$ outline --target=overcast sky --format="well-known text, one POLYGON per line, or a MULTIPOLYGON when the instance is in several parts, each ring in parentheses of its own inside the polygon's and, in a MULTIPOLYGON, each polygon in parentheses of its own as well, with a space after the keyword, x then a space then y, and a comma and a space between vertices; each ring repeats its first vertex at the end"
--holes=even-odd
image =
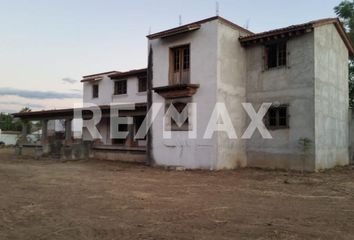
MULTIPOLYGON (((79 81, 83 75, 114 70, 126 70, 145 67, 147 58, 147 42, 145 37, 151 28, 151 33, 178 26, 180 14, 183 24, 195 21, 215 15, 215 0, 180 0, 176 1, 160 0, 131 0, 127 1, 109 0, 0 0, 0 111, 16 111, 25 105, 35 109, 44 109, 70 107, 73 102, 80 101, 82 87, 79 81)), ((242 26, 248 26, 251 31, 258 32, 305 22, 319 18, 334 17, 333 7, 339 4, 340 0, 299 0, 295 1, 273 0, 219 0, 219 11, 221 16, 242 26)))

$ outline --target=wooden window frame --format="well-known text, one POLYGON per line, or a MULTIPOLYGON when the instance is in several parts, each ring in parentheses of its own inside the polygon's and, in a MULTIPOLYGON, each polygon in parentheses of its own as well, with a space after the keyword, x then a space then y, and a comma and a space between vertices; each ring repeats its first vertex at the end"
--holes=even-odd
POLYGON ((191 51, 190 44, 186 44, 182 45, 176 46, 170 48, 169 53, 169 85, 188 84, 190 83, 191 63, 191 51), (178 54, 175 53, 178 51, 178 54))
POLYGON ((140 93, 147 92, 147 77, 143 76, 139 77, 138 78, 138 92, 140 93), (144 82, 145 82, 145 84, 141 83, 144 82))
POLYGON ((290 119, 289 110, 289 106, 288 104, 284 104, 276 107, 270 107, 264 119, 266 127, 270 130, 275 130, 286 129, 290 128, 290 123, 289 125, 290 119), (281 109, 285 109, 286 113, 285 119, 286 123, 285 125, 281 124, 280 123, 280 119, 282 118, 280 115, 280 111, 281 109), (272 110, 276 110, 275 115, 276 113, 275 119, 276 123, 274 124, 270 124, 270 111, 272 110))
POLYGON ((272 42, 264 46, 264 58, 263 56, 264 64, 264 69, 266 70, 270 70, 280 68, 287 67, 288 63, 288 42, 286 41, 278 41, 276 42, 272 42), (269 67, 269 51, 271 46, 276 47, 276 54, 275 52, 276 58, 276 62, 275 66, 269 67))
POLYGON ((123 95, 127 94, 127 79, 120 79, 122 80, 118 80, 114 81, 114 95, 123 95), (118 86, 118 84, 122 84, 120 83, 125 83, 125 87, 124 89, 126 90, 122 91, 120 90, 118 86))
POLYGON ((94 99, 99 98, 99 84, 93 84, 92 87, 92 98, 94 99))

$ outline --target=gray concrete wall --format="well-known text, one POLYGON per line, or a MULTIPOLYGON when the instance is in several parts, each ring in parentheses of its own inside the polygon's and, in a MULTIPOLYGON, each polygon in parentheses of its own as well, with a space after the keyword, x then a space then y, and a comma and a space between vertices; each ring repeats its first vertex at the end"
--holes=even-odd
POLYGON ((93 155, 92 158, 100 160, 106 160, 115 161, 128 162, 141 163, 145 163, 146 157, 146 153, 144 152, 124 151, 120 151, 102 150, 92 150, 93 155))
POLYGON ((265 102, 284 104, 289 104, 289 128, 270 131, 274 139, 263 139, 257 131, 250 140, 247 141, 247 165, 253 167, 275 168, 305 170, 314 170, 315 166, 314 155, 315 150, 314 111, 314 33, 308 33, 308 34, 295 38, 289 40, 287 45, 288 57, 286 67, 272 69, 264 71, 263 63, 264 47, 260 45, 247 49, 247 79, 246 83, 247 101, 253 104, 256 110, 265 102), (298 145, 301 138, 307 138, 313 143, 306 150, 298 145))
POLYGON ((316 162, 316 169, 322 169, 331 168, 337 165, 345 165, 349 163, 348 143, 349 139, 348 114, 349 103, 348 98, 348 51, 339 34, 334 25, 323 25, 315 29, 315 97, 315 108, 316 162))
POLYGON ((246 60, 246 49, 242 47, 238 39, 240 36, 245 34, 226 25, 222 22, 219 22, 218 31, 218 50, 217 69, 218 73, 217 82, 217 102, 225 103, 237 135, 239 139, 230 139, 226 133, 220 132, 218 134, 218 144, 217 165, 217 169, 231 169, 247 165, 246 145, 244 140, 240 139, 246 127, 246 112, 243 110, 242 103, 246 102, 246 60))
POLYGON ((354 164, 354 113, 353 109, 349 109, 349 160, 350 164, 354 164))

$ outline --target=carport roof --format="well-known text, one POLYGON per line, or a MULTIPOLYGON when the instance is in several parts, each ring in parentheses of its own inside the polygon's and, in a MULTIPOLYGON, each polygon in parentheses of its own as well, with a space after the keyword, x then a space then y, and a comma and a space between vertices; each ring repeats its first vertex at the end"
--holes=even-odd
MULTIPOLYGON (((29 120, 35 120, 56 119, 67 119, 65 118, 73 119, 74 117, 74 111, 83 111, 82 113, 83 117, 88 117, 93 114, 92 113, 89 107, 87 108, 72 108, 60 109, 48 110, 36 111, 17 113, 12 114, 13 117, 18 118, 29 120)), ((129 112, 132 113, 141 113, 146 112, 147 103, 136 103, 135 106, 135 110, 123 110, 119 112, 123 115, 129 116, 129 112)), ((98 106, 104 113, 109 114, 110 114, 111 105, 102 105, 98 106)))

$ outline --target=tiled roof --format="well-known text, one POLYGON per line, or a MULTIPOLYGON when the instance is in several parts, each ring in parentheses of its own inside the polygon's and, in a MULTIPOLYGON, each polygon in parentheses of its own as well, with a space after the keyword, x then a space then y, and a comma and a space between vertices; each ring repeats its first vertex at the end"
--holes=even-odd
MULTIPOLYGON (((64 117, 73 117, 74 112, 75 110, 93 113, 89 110, 93 108, 88 107, 86 108, 73 108, 59 109, 45 110, 37 111, 25 112, 10 114, 13 116, 17 118, 28 119, 58 119, 64 117)), ((146 108, 147 104, 145 103, 135 103, 136 110, 137 109, 142 108, 146 108)), ((109 105, 101 105, 97 106, 103 111, 104 110, 109 110, 113 106, 109 105)))
POLYGON ((89 75, 83 76, 83 80, 82 78, 81 82, 90 82, 99 81, 103 79, 103 75, 113 74, 116 73, 120 73, 117 71, 108 71, 110 72, 105 72, 89 75))
POLYGON ((147 69, 145 68, 141 69, 136 69, 124 72, 120 72, 111 74, 108 76, 112 79, 116 79, 129 77, 141 75, 146 75, 147 73, 147 69))
POLYGON ((161 38, 174 35, 185 32, 195 30, 199 28, 201 24, 212 21, 217 19, 230 26, 237 29, 242 31, 248 34, 253 34, 252 32, 244 28, 243 28, 236 24, 219 16, 216 16, 209 18, 198 21, 174 28, 163 31, 156 33, 148 35, 147 38, 151 40, 152 39, 161 38))
POLYGON ((96 76, 105 75, 115 73, 120 73, 117 71, 109 71, 107 72, 97 73, 95 74, 83 76, 83 78, 95 77, 96 76))
POLYGON ((256 44, 263 42, 263 41, 280 37, 280 38, 285 37, 294 36, 306 33, 311 31, 315 28, 320 26, 330 24, 334 24, 343 40, 349 51, 351 55, 354 55, 354 49, 353 44, 347 33, 345 31, 343 25, 338 18, 329 18, 317 20, 302 24, 289 26, 290 27, 281 28, 277 29, 256 34, 251 34, 247 36, 240 37, 240 42, 245 46, 256 44))

